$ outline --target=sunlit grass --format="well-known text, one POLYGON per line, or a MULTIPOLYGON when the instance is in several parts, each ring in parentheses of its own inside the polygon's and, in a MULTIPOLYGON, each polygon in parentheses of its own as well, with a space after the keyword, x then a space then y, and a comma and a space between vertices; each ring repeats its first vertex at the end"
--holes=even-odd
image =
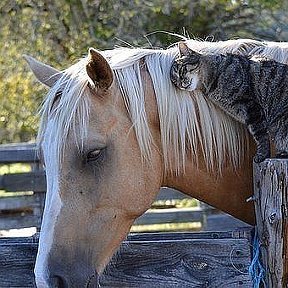
POLYGON ((167 223, 161 224, 141 225, 133 225, 131 228, 130 232, 138 233, 141 232, 172 232, 179 231, 177 232, 184 231, 197 231, 201 230, 202 226, 201 222, 192 222, 190 223, 167 223))

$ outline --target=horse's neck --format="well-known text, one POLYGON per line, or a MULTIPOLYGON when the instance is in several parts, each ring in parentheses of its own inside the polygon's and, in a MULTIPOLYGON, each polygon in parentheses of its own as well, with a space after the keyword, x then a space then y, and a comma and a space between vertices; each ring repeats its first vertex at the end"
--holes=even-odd
MULTIPOLYGON (((165 173, 169 176, 164 177, 162 185, 180 190, 182 192, 209 204, 230 214, 242 220, 252 224, 254 223, 254 210, 252 204, 245 201, 252 195, 252 161, 253 149, 251 149, 250 154, 245 161, 246 165, 244 165, 236 171, 232 168, 223 169, 221 176, 211 173, 207 172, 206 165, 203 160, 199 159, 198 167, 189 159, 186 160, 185 174, 178 176, 176 170, 171 173, 165 173)), ((152 82, 149 74, 144 67, 141 72, 145 86, 146 109, 152 134, 159 151, 161 151, 161 144, 158 111, 152 82)), ((202 151, 198 151, 195 155, 202 155, 202 151)))
POLYGON ((232 215, 233 216, 251 224, 255 222, 253 205, 251 203, 247 203, 246 199, 247 199, 252 195, 253 191, 252 187, 253 183, 251 161, 249 161, 239 169, 236 171, 232 168, 223 169, 221 176, 207 172, 204 163, 199 163, 198 169, 191 161, 187 163, 185 174, 179 176, 171 175, 166 177, 164 185, 181 191, 186 194, 191 196, 232 215))

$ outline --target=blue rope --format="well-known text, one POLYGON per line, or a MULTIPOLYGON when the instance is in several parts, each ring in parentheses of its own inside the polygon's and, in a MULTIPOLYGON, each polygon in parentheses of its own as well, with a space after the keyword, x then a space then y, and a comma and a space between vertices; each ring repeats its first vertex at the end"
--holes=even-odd
POLYGON ((255 229, 254 228, 253 244, 252 261, 250 266, 249 267, 249 273, 252 278, 253 284, 253 288, 260 288, 260 285, 262 282, 263 286, 262 287, 266 288, 267 286, 264 280, 265 274, 265 270, 261 262, 260 257, 260 242, 258 236, 257 230, 255 229))

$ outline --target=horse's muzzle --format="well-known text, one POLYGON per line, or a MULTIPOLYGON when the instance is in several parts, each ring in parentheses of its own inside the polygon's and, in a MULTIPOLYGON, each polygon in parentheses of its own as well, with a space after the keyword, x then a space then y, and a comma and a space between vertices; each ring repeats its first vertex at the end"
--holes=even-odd
POLYGON ((81 280, 77 283, 77 279, 74 279, 73 283, 66 279, 62 276, 54 276, 50 278, 49 288, 82 288, 80 287, 87 288, 96 288, 100 287, 99 284, 99 278, 97 274, 94 274, 88 279, 86 283, 81 283, 80 284, 81 280))
POLYGON ((51 288, 68 288, 68 284, 67 283, 62 277, 58 276, 53 276, 51 279, 50 284, 51 288))
POLYGON ((90 278, 87 285, 87 288, 96 288, 100 287, 99 282, 99 277, 97 273, 95 274, 91 277, 90 278))

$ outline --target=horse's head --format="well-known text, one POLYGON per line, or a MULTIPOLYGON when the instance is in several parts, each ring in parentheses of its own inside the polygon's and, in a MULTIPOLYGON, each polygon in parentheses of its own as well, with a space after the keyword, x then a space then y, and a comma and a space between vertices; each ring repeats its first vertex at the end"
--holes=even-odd
MULTIPOLYGON (((176 48, 164 50, 140 49, 128 49, 124 48, 101 52, 91 49, 88 56, 63 72, 60 72, 29 57, 27 59, 37 78, 50 89, 43 106, 39 138, 46 168, 47 184, 46 200, 35 270, 37 287, 95 287, 98 277, 121 242, 126 236, 135 218, 148 209, 161 185, 172 187, 206 202, 248 222, 253 223, 253 207, 245 201, 251 194, 251 168, 248 161, 243 165, 245 159, 243 155, 252 158, 253 152, 246 153, 247 143, 243 126, 234 121, 202 97, 175 88, 169 77, 172 62, 178 53, 176 48)), ((195 41, 196 48, 204 43, 195 41)), ((214 43, 206 46, 214 49, 214 43)))
MULTIPOLYGON (((62 73, 27 56, 30 66, 37 78, 43 83, 51 88, 43 107, 39 141, 41 145, 47 177, 47 193, 35 270, 37 287, 97 287, 98 276, 103 270, 112 255, 126 236, 135 218, 149 208, 161 185, 162 173, 161 157, 155 145, 151 147, 153 157, 150 157, 149 164, 143 160, 132 124, 113 72, 105 58, 97 50, 90 49, 88 57, 62 73)), ((153 124, 150 128, 153 134, 153 124)))

